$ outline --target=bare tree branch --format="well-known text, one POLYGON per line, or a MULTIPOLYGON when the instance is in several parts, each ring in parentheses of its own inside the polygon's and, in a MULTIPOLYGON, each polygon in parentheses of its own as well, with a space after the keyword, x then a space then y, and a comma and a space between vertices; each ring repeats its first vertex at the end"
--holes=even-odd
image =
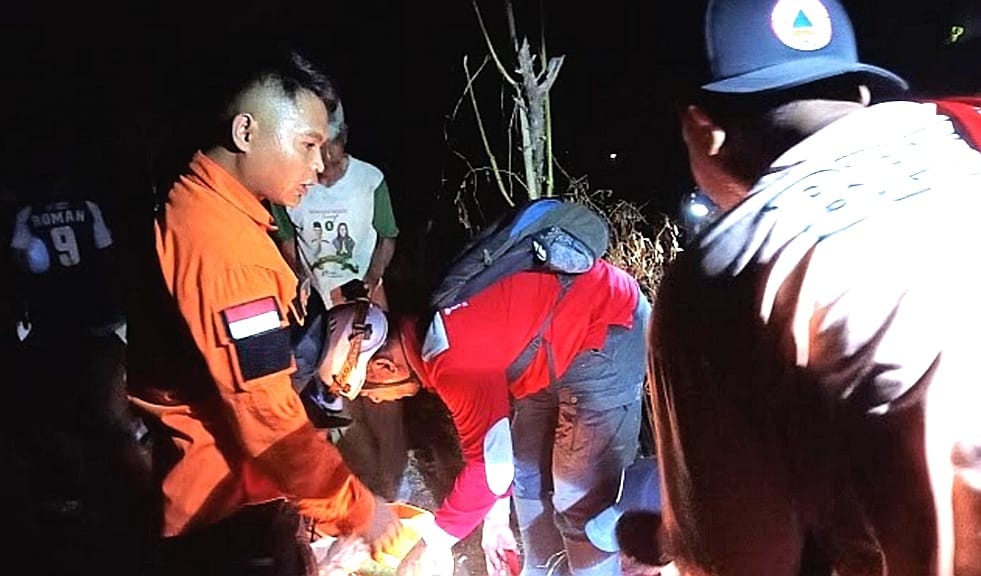
POLYGON ((472 0, 473 7, 482 33, 490 54, 494 61, 500 73, 507 83, 518 89, 518 84, 515 80, 511 78, 507 71, 498 57, 481 16, 476 0, 472 0))
MULTIPOLYGON (((476 120, 483 145, 490 161, 495 180, 502 195, 508 204, 513 206, 514 202, 504 185, 501 177, 501 173, 487 137, 475 95, 473 89, 468 89, 475 115, 476 120)), ((469 87, 472 88, 472 81, 473 76, 470 73, 468 63, 468 57, 464 55, 463 65, 467 78, 472 80, 467 82, 469 87)))
POLYGON ((512 40, 514 53, 515 52, 516 54, 519 48, 518 37, 514 15, 512 0, 505 0, 506 13, 509 29, 509 35, 512 40))
POLYGON ((554 83, 564 61, 565 56, 563 55, 562 55, 549 59, 545 73, 545 80, 539 84, 539 89, 543 92, 548 92, 554 83))
MULTIPOLYGON (((545 179, 545 188, 544 193, 546 197, 553 197, 555 194, 554 189, 555 185, 554 176, 554 157, 552 147, 552 125, 551 118, 550 97, 546 96, 544 103, 545 137, 545 166, 546 170, 545 179)), ((541 44, 541 55, 542 61, 546 61, 546 56, 544 32, 544 24, 543 26, 541 44)))

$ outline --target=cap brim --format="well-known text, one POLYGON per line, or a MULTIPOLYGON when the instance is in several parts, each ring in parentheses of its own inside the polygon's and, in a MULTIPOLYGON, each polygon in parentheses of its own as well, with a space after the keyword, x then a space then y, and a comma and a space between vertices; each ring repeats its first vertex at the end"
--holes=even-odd
POLYGON ((619 546, 615 533, 616 525, 619 519, 622 515, 622 511, 615 505, 609 507, 599 514, 588 521, 585 525, 585 532, 587 537, 592 544, 601 550, 610 553, 619 551, 619 546))
POLYGON ((741 94, 757 93, 792 88, 817 81, 845 75, 854 74, 866 77, 877 93, 900 93, 908 90, 908 83, 897 75, 884 69, 866 64, 851 62, 844 62, 838 59, 825 57, 812 58, 792 61, 702 85, 702 89, 711 92, 741 94))

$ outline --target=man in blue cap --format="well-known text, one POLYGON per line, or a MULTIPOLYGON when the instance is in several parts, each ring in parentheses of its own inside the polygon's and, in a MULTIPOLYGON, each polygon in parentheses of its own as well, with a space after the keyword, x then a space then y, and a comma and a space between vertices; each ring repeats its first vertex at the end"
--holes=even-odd
POLYGON ((981 286, 970 263, 977 259, 976 218, 981 209, 981 155, 934 104, 901 100, 907 84, 894 73, 859 61, 849 17, 837 0, 710 0, 704 20, 708 77, 690 88, 678 110, 693 180, 719 209, 717 217, 692 240, 660 286, 651 331, 652 402, 661 480, 663 530, 674 561, 681 574, 751 576, 879 574, 925 576, 981 573, 981 389, 977 374, 981 286))

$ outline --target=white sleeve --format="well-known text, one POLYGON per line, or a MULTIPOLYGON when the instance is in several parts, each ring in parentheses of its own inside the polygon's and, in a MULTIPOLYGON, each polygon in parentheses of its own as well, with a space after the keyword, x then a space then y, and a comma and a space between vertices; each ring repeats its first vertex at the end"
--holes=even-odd
POLYGON ((485 520, 490 521, 496 524, 504 525, 508 525, 510 521, 510 496, 499 498, 491 509, 485 516, 485 520))
POLYGON ((456 544, 460 539, 443 530, 431 517, 414 525, 421 538, 425 541, 427 545, 436 548, 450 548, 456 544))
POLYGON ((12 248, 23 251, 27 249, 32 235, 28 227, 27 223, 30 217, 32 211, 30 206, 23 208, 17 213, 11 243, 12 248))
POLYGON ((515 471, 512 440, 510 432, 510 421, 506 418, 501 418, 486 432, 483 443, 483 451, 487 484, 493 494, 499 498, 507 492, 513 482, 515 471))
POLYGON ((110 231, 105 224, 100 208, 94 203, 90 201, 85 201, 93 217, 93 225, 94 241, 97 248, 102 249, 109 247, 113 243, 110 231))

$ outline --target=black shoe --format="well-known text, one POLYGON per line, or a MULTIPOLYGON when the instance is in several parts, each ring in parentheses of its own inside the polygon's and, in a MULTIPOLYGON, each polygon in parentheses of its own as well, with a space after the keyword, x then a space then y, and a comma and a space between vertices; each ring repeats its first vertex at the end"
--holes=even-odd
POLYGON ((325 413, 325 417, 324 415, 321 426, 317 426, 318 428, 333 429, 340 429, 349 427, 353 421, 349 417, 342 412, 338 411, 330 411, 325 413))

